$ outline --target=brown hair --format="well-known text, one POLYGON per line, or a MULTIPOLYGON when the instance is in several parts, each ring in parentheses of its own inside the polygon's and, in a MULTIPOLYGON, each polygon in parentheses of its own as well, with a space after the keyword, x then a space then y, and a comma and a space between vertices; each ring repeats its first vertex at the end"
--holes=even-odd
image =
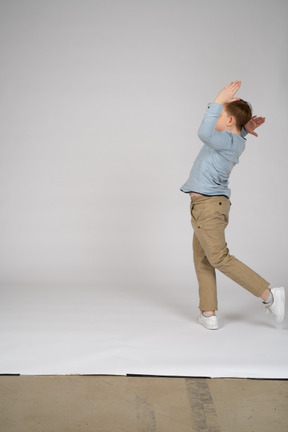
POLYGON ((227 113, 232 116, 235 117, 236 123, 236 127, 240 129, 251 119, 252 115, 252 109, 251 105, 247 102, 241 99, 225 104, 225 108, 227 113))

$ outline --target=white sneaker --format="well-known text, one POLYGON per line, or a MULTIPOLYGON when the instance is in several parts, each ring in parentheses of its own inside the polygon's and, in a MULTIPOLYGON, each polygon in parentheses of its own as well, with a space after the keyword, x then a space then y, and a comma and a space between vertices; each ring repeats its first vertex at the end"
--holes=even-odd
POLYGON ((218 329, 218 320, 216 315, 206 317, 201 312, 198 318, 198 322, 204 326, 206 328, 210 330, 214 330, 218 329))
POLYGON ((271 312, 275 319, 276 323, 281 323, 284 321, 285 311, 285 291, 284 287, 280 287, 278 288, 273 288, 272 287, 271 292, 273 296, 273 303, 271 304, 267 304, 265 308, 267 312, 271 312))

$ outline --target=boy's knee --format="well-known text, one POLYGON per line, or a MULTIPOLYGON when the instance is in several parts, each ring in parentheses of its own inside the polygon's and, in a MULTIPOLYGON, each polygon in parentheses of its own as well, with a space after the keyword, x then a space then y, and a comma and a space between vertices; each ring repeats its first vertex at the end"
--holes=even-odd
POLYGON ((208 258, 211 265, 215 268, 219 270, 220 270, 227 264, 231 257, 228 250, 224 251, 216 253, 211 253, 208 258))

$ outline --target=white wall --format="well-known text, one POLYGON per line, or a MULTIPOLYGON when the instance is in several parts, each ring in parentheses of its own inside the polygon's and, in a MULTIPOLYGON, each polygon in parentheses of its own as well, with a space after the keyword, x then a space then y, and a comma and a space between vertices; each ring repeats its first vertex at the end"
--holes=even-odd
POLYGON ((188 177, 191 166, 201 146, 197 131, 207 104, 228 81, 238 79, 243 82, 239 96, 252 102, 255 114, 268 117, 257 138, 250 137, 247 149, 231 176, 232 202, 231 221, 227 234, 230 251, 273 283, 287 282, 287 123, 287 20, 288 4, 286 0, 260 1, 116 0, 49 0, 0 0, 1 63, 0 132, 1 136, 0 161, 0 283, 78 283, 136 285, 171 284, 177 289, 194 281, 191 244, 192 234, 189 215, 189 198, 178 190, 188 177))

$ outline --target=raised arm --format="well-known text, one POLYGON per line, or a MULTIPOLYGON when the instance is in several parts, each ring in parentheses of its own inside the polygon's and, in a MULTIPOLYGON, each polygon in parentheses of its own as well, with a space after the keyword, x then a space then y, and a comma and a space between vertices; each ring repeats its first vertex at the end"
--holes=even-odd
POLYGON ((231 146, 231 136, 229 132, 219 132, 215 130, 215 127, 219 116, 223 108, 222 104, 214 103, 210 103, 204 115, 202 122, 198 131, 198 135, 202 142, 215 150, 220 150, 229 149, 231 146))
POLYGON ((228 84, 220 91, 212 104, 209 104, 198 132, 198 136, 205 144, 214 149, 217 150, 229 149, 231 146, 231 134, 229 131, 221 132, 217 132, 215 128, 218 118, 222 111, 224 104, 240 99, 234 97, 241 85, 241 81, 236 81, 228 84))

